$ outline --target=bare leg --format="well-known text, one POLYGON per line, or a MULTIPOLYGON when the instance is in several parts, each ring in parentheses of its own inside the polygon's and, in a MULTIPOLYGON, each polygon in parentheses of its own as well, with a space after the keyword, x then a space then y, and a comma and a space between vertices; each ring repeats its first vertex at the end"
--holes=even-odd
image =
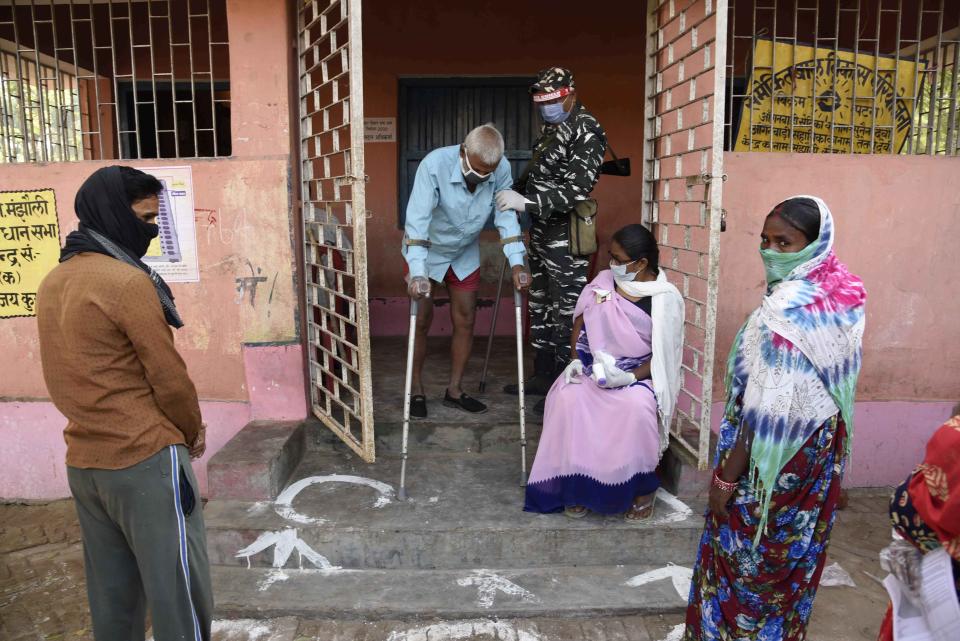
POLYGON ((424 390, 421 377, 427 353, 427 338, 433 319, 434 310, 432 293, 430 298, 421 298, 419 302, 418 313, 416 325, 416 337, 414 351, 414 358, 411 391, 412 395, 424 395, 424 390))
POLYGON ((451 349, 451 372, 448 391, 452 397, 458 399, 462 394, 462 382, 463 374, 469 360, 473 342, 473 334, 475 318, 476 292, 453 288, 449 288, 451 304, 451 319, 453 327, 453 335, 451 349))

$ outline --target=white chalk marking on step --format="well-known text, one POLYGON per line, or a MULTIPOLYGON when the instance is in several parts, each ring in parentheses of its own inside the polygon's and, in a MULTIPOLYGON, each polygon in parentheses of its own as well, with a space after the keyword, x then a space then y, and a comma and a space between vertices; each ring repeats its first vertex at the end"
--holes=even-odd
POLYGON ((685 631, 685 624, 678 624, 672 629, 662 641, 681 641, 682 638, 685 631))
POLYGON ((261 501, 254 503, 246 510, 249 515, 259 514, 269 509, 270 505, 270 501, 261 501))
POLYGON ((212 636, 219 638, 226 638, 230 639, 241 638, 247 641, 270 641, 276 632, 269 624, 261 620, 245 619, 238 619, 234 620, 213 620, 212 625, 212 636))
POLYGON ((318 568, 324 570, 341 569, 331 564, 327 558, 315 551, 298 536, 296 529, 291 528, 280 531, 263 533, 253 543, 237 552, 235 556, 239 558, 247 558, 249 568, 250 558, 274 545, 273 567, 279 569, 284 567, 293 551, 297 551, 300 558, 300 564, 302 568, 302 559, 305 558, 318 568))
POLYGON ((693 573, 692 569, 672 564, 668 564, 668 566, 643 573, 632 578, 625 582, 625 585, 631 587, 640 587, 644 585, 665 579, 670 578, 677 593, 685 602, 689 596, 693 573))
POLYGON ((857 586, 848 572, 841 567, 838 563, 835 562, 824 569, 820 583, 820 586, 829 587, 840 587, 840 586, 857 588, 857 586))
POLYGON ((274 508, 278 515, 286 519, 306 525, 323 523, 327 520, 317 517, 312 517, 301 514, 292 508, 292 502, 303 489, 313 485, 325 483, 346 483, 370 487, 377 491, 379 495, 374 504, 373 508, 381 508, 391 503, 395 494, 393 487, 385 483, 364 477, 334 474, 335 475, 315 476, 305 478, 287 487, 275 500, 274 508))
POLYGON ((663 515, 656 515, 647 522, 651 526, 657 526, 677 522, 682 522, 693 515, 693 510, 685 503, 673 495, 660 487, 657 492, 657 500, 661 501, 671 508, 672 511, 663 515))
POLYGON ((460 641, 472 639, 476 637, 490 637, 507 641, 547 641, 539 633, 518 627, 511 622, 481 619, 452 622, 442 622, 420 626, 403 630, 396 630, 391 632, 386 641, 460 641))
POLYGON ((274 508, 277 514, 287 520, 303 525, 319 525, 327 522, 326 519, 319 517, 311 517, 300 513, 291 506, 287 505, 276 505, 274 508))
POLYGON ((288 574, 281 569, 273 569, 267 573, 265 577, 258 583, 258 591, 262 592, 266 590, 275 583, 279 581, 285 581, 290 578, 288 574))
POLYGON ((534 594, 506 578, 486 569, 472 570, 470 576, 458 579, 457 584, 462 587, 475 586, 478 592, 477 605, 482 608, 489 608, 493 606, 497 592, 500 591, 509 596, 518 597, 524 602, 535 603, 540 601, 534 594))

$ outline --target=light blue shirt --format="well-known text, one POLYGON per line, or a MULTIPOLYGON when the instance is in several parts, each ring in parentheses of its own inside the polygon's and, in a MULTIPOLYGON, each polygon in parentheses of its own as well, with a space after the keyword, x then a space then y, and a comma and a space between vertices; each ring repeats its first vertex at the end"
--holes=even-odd
MULTIPOLYGON (((513 180, 508 159, 502 158, 493 175, 486 181, 477 185, 473 194, 469 191, 461 169, 459 152, 460 145, 438 148, 429 153, 419 165, 406 210, 405 229, 407 238, 430 241, 432 246, 404 246, 402 252, 408 264, 411 276, 426 276, 437 282, 442 282, 449 267, 459 279, 464 279, 480 267, 479 236, 491 214, 502 239, 521 235, 517 214, 513 210, 495 211, 494 196, 497 191, 511 188, 513 180)), ((511 242, 502 247, 511 266, 522 265, 525 249, 522 242, 511 242)))

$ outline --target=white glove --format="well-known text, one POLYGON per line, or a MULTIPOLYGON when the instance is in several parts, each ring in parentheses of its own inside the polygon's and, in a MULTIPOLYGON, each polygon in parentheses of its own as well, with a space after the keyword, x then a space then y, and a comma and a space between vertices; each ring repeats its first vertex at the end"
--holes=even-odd
POLYGON ((579 377, 583 375, 583 365, 580 359, 574 359, 565 367, 563 374, 565 384, 581 384, 579 377))
POLYGON ((408 295, 415 300, 419 300, 424 297, 429 297, 431 289, 430 283, 428 278, 421 276, 415 276, 417 277, 408 278, 408 295))
POLYGON ((526 205, 529 202, 522 194, 510 189, 499 191, 495 196, 496 209, 499 211, 513 210, 517 212, 524 212, 526 205))
POLYGON ((594 355, 595 359, 591 376, 598 386, 607 389, 619 388, 633 384, 637 380, 634 374, 620 369, 616 365, 616 360, 610 355, 605 352, 597 350, 594 355))

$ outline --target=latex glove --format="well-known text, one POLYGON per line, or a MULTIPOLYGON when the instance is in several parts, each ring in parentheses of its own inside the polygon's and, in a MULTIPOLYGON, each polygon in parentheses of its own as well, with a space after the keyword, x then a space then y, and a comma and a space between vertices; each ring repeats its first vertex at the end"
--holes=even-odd
POLYGON ((610 355, 605 352, 597 350, 594 355, 595 357, 591 378, 602 388, 609 389, 624 387, 636 382, 636 378, 634 374, 620 369, 616 366, 616 360, 610 355))
POLYGON ((519 212, 524 212, 526 205, 529 201, 521 194, 513 190, 508 189, 498 192, 495 196, 496 209, 499 211, 512 210, 519 212))
POLYGON ((419 300, 425 297, 429 297, 431 289, 430 283, 428 278, 421 276, 408 278, 408 295, 415 300, 419 300))
POLYGON ((578 359, 573 359, 565 368, 563 374, 565 384, 579 384, 582 382, 580 378, 584 373, 582 361, 578 359))

